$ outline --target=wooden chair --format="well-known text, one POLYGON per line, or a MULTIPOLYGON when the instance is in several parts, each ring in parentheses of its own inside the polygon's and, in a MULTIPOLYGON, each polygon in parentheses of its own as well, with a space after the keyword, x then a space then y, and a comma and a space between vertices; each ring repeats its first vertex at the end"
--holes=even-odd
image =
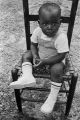
MULTIPOLYGON (((60 92, 64 93, 62 94, 66 93, 67 98, 66 103, 65 116, 68 116, 70 111, 71 106, 74 94, 77 81, 78 76, 75 71, 73 67, 71 61, 69 53, 66 57, 66 71, 64 75, 63 76, 63 82, 60 92), (65 80, 67 82, 68 86, 68 88, 66 88, 65 80)), ((31 49, 30 48, 30 35, 31 37, 30 30, 30 21, 37 21, 38 19, 38 15, 29 15, 29 7, 28 0, 23 0, 23 6, 24 16, 25 28, 26 36, 27 50, 31 49)), ((62 21, 60 22, 67 23, 68 23, 68 28, 67 33, 69 46, 70 48, 70 44, 73 30, 74 24, 76 13, 77 8, 78 4, 78 1, 80 0, 72 0, 72 4, 71 8, 70 17, 63 17, 63 16, 61 17, 62 21)), ((21 99, 22 99, 33 102, 43 102, 39 100, 29 99, 21 96, 23 91, 24 91, 24 89, 20 90, 16 89, 13 91, 15 92, 15 96, 17 104, 17 105, 19 112, 22 112, 22 103, 21 99)), ((14 81, 16 81, 20 75, 21 73, 20 71, 21 67, 19 66, 19 62, 14 68, 15 69, 11 71, 12 75, 13 82, 14 81)), ((46 78, 50 79, 50 75, 45 71, 45 73, 44 74, 38 73, 36 70, 36 73, 33 73, 34 76, 38 78, 46 78)), ((35 88, 36 87, 32 88, 34 87, 28 87, 25 89, 29 90, 44 91, 48 91, 46 92, 50 91, 50 89, 37 87, 35 88)))

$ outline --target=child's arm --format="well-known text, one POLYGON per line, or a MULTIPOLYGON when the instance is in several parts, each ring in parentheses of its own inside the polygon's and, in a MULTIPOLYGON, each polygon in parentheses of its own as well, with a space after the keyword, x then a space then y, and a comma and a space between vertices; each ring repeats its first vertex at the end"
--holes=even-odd
POLYGON ((38 49, 38 43, 35 43, 31 42, 31 51, 34 59, 35 58, 39 58, 38 49))
POLYGON ((60 62, 64 59, 67 52, 63 53, 58 53, 58 55, 50 57, 51 58, 43 59, 39 59, 40 63, 37 65, 35 66, 37 67, 43 65, 53 65, 60 62))
POLYGON ((33 61, 34 67, 41 61, 37 61, 37 59, 40 60, 40 58, 38 52, 38 43, 35 43, 31 42, 31 50, 33 58, 33 61))
POLYGON ((41 30, 40 27, 37 27, 33 32, 32 36, 31 37, 31 49, 33 57, 33 63, 34 65, 38 63, 39 62, 35 59, 40 59, 38 52, 38 38, 40 34, 41 30))
POLYGON ((55 64, 60 62, 64 59, 67 52, 63 53, 58 53, 58 55, 54 56, 51 57, 47 59, 42 59, 41 62, 42 60, 42 64, 49 64, 50 65, 55 64))

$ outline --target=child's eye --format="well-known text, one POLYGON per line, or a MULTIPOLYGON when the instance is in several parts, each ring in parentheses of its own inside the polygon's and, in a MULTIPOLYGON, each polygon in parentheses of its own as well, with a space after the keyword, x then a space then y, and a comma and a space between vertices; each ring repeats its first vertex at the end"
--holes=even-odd
POLYGON ((51 24, 47 23, 42 24, 45 25, 55 25, 57 23, 49 23, 51 24))

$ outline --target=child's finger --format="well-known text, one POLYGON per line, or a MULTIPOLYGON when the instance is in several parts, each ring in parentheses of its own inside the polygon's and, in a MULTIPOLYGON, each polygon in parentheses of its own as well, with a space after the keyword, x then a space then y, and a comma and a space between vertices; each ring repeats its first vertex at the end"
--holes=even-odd
POLYGON ((34 64, 33 67, 37 67, 41 64, 41 60, 38 64, 34 64))

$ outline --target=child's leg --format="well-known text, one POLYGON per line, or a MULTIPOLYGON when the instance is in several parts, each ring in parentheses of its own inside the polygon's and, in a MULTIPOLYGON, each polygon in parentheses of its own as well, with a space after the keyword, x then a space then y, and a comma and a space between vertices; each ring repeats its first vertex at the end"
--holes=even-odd
POLYGON ((10 86, 11 87, 15 89, 19 89, 27 87, 34 86, 36 83, 35 79, 32 74, 32 63, 31 63, 33 58, 32 55, 31 51, 27 51, 22 57, 22 76, 16 81, 11 83, 10 86))
POLYGON ((63 63, 59 63, 54 65, 51 67, 51 90, 49 95, 47 99, 43 105, 42 104, 41 111, 46 114, 47 114, 51 113, 54 107, 58 94, 59 91, 61 86, 62 81, 62 77, 64 70, 64 64, 63 63))
POLYGON ((27 62, 32 62, 33 58, 31 50, 29 50, 25 52, 22 57, 22 63, 27 62))

